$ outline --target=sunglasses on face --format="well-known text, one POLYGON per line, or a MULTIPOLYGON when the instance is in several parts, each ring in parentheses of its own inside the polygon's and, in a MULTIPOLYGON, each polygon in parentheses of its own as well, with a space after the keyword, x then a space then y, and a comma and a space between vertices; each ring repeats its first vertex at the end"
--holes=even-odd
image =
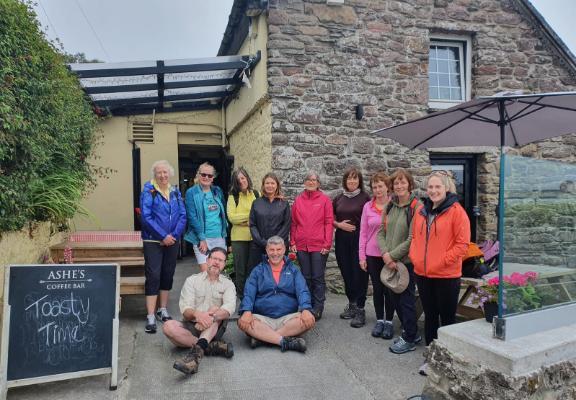
POLYGON ((205 173, 199 173, 200 176, 204 178, 213 178, 214 176, 213 174, 205 173))

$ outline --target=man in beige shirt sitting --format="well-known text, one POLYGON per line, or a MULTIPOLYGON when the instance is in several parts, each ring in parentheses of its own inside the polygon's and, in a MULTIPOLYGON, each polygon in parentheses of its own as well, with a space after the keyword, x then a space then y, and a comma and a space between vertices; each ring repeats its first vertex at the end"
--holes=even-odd
POLYGON ((216 247, 209 252, 206 271, 188 277, 183 286, 180 297, 179 305, 183 318, 182 322, 172 320, 166 321, 163 325, 163 331, 167 338, 177 346, 192 349, 182 358, 175 361, 174 368, 186 374, 193 374, 197 372, 200 360, 206 355, 221 355, 231 359, 234 353, 232 344, 224 342, 221 338, 225 330, 227 320, 235 310, 236 304, 236 292, 235 287, 231 280, 220 274, 225 266, 227 254, 225 249, 216 247))

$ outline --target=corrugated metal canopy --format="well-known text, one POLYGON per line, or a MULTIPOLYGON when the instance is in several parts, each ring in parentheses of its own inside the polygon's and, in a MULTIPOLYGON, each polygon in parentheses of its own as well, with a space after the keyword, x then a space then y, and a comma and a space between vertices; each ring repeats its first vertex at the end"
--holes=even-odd
POLYGON ((243 84, 242 78, 245 73, 249 74, 260 59, 260 52, 255 56, 226 56, 196 59, 110 63, 93 63, 69 64, 69 68, 77 75, 84 90, 90 97, 99 113, 119 115, 145 114, 155 112, 170 112, 220 108, 231 100, 243 84))

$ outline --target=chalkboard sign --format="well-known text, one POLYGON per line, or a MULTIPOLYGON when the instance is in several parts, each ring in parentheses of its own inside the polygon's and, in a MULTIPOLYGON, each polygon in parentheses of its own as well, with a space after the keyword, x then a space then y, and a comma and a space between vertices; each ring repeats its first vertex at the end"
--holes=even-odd
POLYGON ((11 265, 6 272, 5 281, 2 352, 3 382, 3 388, 97 374, 111 373, 111 387, 115 389, 116 381, 119 291, 119 266, 115 264, 100 265, 67 264, 63 265, 11 265))

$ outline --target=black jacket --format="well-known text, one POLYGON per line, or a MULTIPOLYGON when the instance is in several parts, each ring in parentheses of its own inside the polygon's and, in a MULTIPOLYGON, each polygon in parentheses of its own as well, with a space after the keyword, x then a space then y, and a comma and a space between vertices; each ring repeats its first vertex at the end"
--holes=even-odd
POLYGON ((265 249, 267 239, 276 235, 284 239, 287 246, 291 221, 290 206, 288 202, 277 198, 270 202, 268 198, 264 197, 260 197, 253 202, 249 218, 249 224, 253 242, 259 246, 265 249))

